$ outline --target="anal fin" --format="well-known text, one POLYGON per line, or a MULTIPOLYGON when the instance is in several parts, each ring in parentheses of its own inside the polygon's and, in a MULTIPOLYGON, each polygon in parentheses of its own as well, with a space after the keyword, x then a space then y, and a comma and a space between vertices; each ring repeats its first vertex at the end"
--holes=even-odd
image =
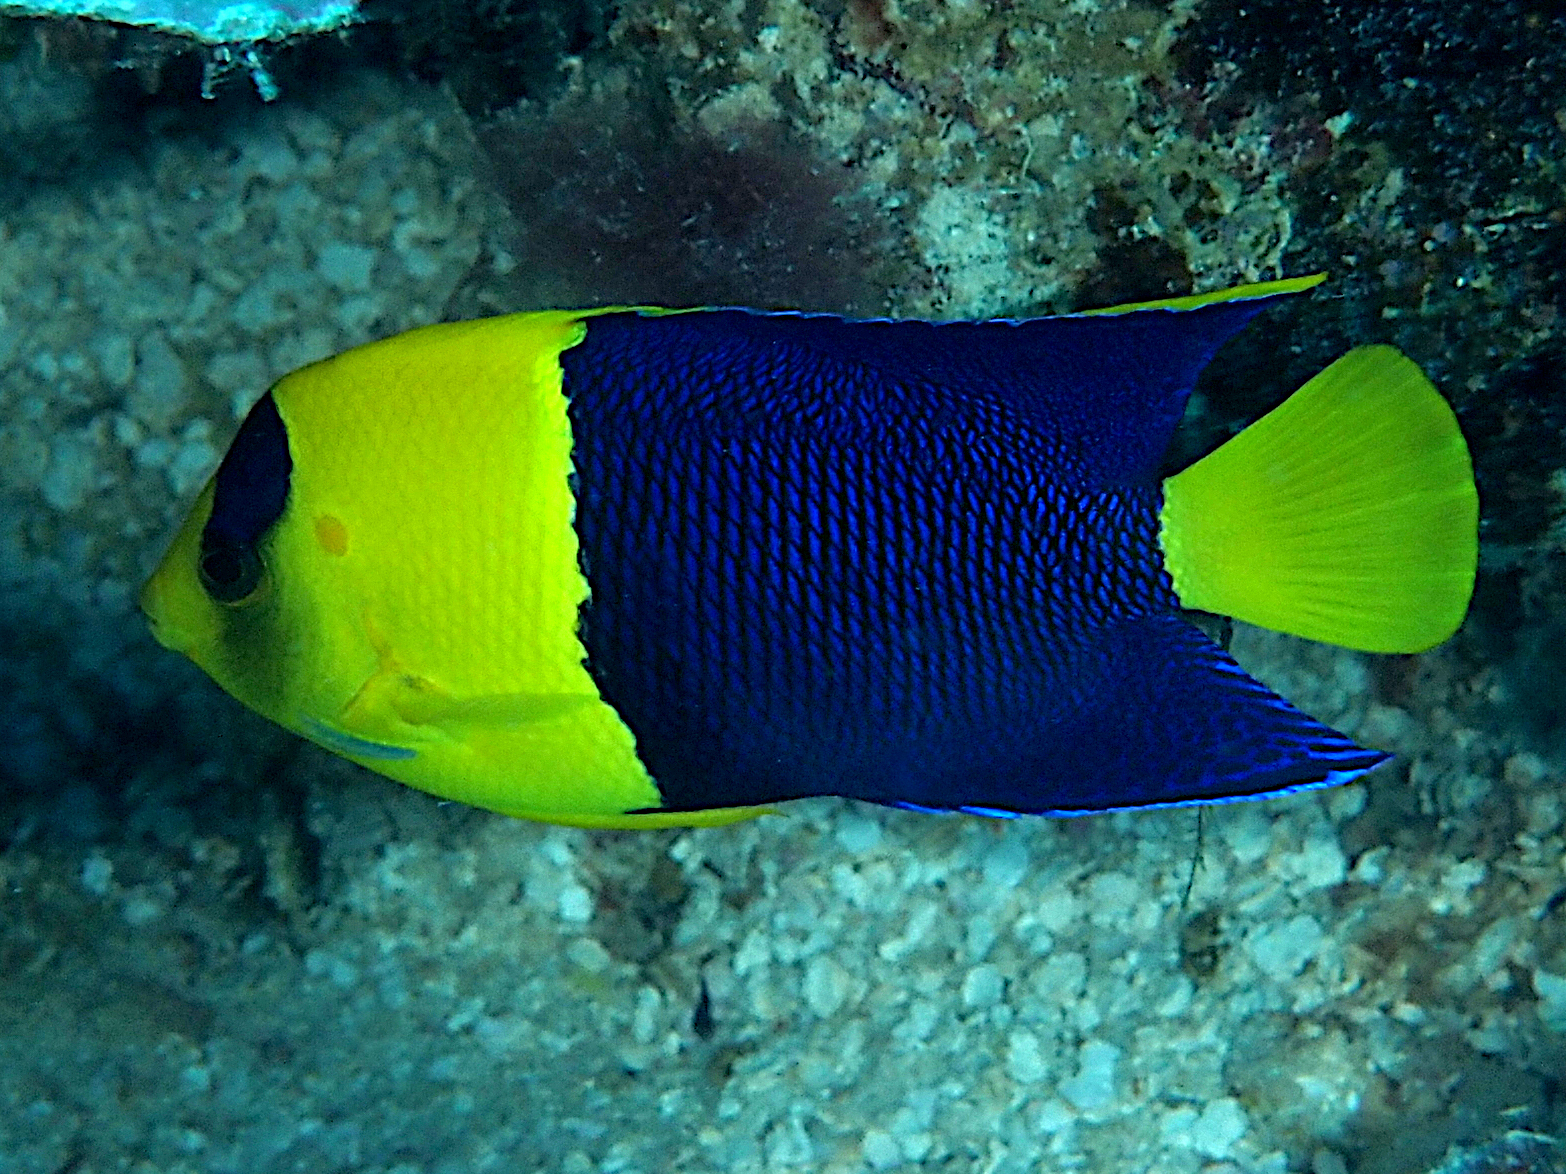
POLYGON ((1026 813, 1066 816, 1108 811, 1265 798, 1297 790, 1345 783, 1388 760, 1389 754, 1360 747, 1349 738, 1310 717, 1248 675, 1228 653, 1186 621, 1170 614, 1127 622, 1099 634, 1077 653, 1075 671, 1086 684, 1083 700, 1069 712, 1022 734, 1027 743, 1005 768, 984 770, 940 795, 920 799, 917 805, 995 815, 1026 813))

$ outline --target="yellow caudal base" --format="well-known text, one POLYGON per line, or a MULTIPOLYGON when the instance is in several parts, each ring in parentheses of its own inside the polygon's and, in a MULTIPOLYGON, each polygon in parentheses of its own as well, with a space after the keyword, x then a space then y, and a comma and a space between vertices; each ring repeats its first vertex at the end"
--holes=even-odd
POLYGON ((1160 541, 1181 604, 1328 643, 1374 652, 1417 652, 1444 641, 1462 623, 1471 596, 1476 569, 1478 504, 1469 454, 1453 412, 1414 363, 1389 346, 1366 346, 1341 357, 1269 414, 1205 458, 1165 482, 1160 541))

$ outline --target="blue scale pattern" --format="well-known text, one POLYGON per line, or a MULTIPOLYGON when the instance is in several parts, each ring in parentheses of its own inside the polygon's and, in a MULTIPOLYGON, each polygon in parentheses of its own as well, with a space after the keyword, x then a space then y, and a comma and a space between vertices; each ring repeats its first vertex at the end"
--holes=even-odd
POLYGON ((1064 813, 1232 797, 1324 781, 1381 761, 1264 690, 1182 619, 1157 547, 1157 464, 1197 369, 1253 310, 1206 314, 1208 334, 1191 342, 1194 313, 1173 333, 1162 323, 1131 322, 1164 360, 1138 378, 1125 373, 1127 319, 1047 319, 1015 324, 849 323, 833 318, 723 310, 666 316, 619 314, 590 319, 586 340, 561 356, 573 430, 578 539, 591 594, 580 617, 589 671, 629 726, 668 809, 693 810, 830 794, 919 808, 1064 813))

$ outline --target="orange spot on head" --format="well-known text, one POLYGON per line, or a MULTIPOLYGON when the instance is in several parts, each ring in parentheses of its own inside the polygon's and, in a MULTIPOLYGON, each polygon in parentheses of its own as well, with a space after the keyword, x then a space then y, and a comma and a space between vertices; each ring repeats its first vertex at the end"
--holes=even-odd
POLYGON ((317 542, 326 553, 339 557, 347 554, 348 544, 348 531, 343 522, 332 515, 321 515, 315 520, 314 529, 317 542))

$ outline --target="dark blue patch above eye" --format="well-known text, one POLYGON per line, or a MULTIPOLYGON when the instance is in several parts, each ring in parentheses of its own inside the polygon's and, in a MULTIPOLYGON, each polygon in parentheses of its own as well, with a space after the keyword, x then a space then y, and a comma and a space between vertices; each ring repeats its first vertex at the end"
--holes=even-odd
POLYGON ((210 597, 223 604, 238 604, 250 598, 264 577, 264 565, 257 548, 262 536, 280 519, 287 501, 292 464, 285 427, 270 391, 252 408, 219 467, 215 478, 213 507, 201 537, 198 578, 210 597))
POLYGON ((251 549, 281 516, 287 501, 292 465, 286 428, 269 391, 251 409, 220 465, 215 478, 213 509, 202 534, 203 550, 219 545, 251 549))

